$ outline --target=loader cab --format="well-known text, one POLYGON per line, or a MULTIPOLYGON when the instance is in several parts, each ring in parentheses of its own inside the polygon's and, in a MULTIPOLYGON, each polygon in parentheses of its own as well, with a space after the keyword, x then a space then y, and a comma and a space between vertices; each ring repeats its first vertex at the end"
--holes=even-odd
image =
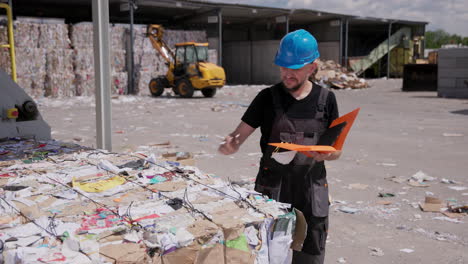
POLYGON ((188 74, 189 76, 198 75, 198 62, 208 62, 208 43, 184 42, 186 43, 180 43, 176 44, 176 51, 175 74, 177 76, 188 74))

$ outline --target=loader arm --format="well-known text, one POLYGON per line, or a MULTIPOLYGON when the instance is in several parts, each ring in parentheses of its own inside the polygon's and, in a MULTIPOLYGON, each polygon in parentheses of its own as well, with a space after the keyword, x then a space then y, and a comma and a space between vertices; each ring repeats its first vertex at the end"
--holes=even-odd
POLYGON ((153 47, 159 52, 164 59, 168 65, 170 65, 175 62, 175 55, 168 46, 163 39, 164 29, 161 25, 157 25, 153 24, 152 25, 148 25, 147 30, 147 35, 149 38, 151 42, 153 47))

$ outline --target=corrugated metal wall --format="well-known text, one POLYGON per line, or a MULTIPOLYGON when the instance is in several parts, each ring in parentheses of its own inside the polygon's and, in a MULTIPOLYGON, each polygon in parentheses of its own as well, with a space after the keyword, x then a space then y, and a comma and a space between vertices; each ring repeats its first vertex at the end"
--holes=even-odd
POLYGON ((226 80, 228 84, 251 84, 251 45, 250 41, 237 41, 235 42, 225 42, 223 45, 223 66, 225 70, 226 74, 226 80))
POLYGON ((228 84, 273 84, 280 81, 278 66, 274 65, 274 57, 279 44, 279 40, 268 40, 266 41, 247 41, 225 42, 223 48, 223 66, 226 72, 228 84))
POLYGON ((339 62, 339 54, 340 50, 339 47, 340 43, 339 41, 337 42, 320 42, 318 43, 320 55, 320 59, 324 61, 328 60, 332 60, 336 62, 339 62))
POLYGON ((461 98, 468 98, 468 48, 456 48, 452 49, 439 49, 438 60, 438 96, 442 97, 461 98))

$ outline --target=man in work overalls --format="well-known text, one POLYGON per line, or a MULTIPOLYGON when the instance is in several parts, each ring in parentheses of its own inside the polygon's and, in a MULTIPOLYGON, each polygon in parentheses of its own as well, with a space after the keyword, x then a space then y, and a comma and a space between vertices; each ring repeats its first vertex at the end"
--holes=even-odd
POLYGON ((275 58, 275 64, 279 66, 282 82, 261 91, 255 98, 243 116, 242 120, 236 129, 226 137, 225 142, 219 148, 220 153, 227 155, 237 152, 241 144, 260 126, 261 132, 260 144, 263 155, 260 161, 260 166, 255 185, 255 190, 280 202, 289 203, 295 208, 303 212, 308 225, 307 236, 304 242, 302 252, 294 251, 293 258, 293 263, 323 263, 324 259, 328 225, 328 213, 329 209, 328 190, 324 161, 334 160, 340 157, 341 151, 326 154, 314 152, 310 153, 312 158, 298 152, 289 164, 281 164, 271 157, 275 149, 267 143, 274 143, 285 142, 306 145, 315 145, 322 134, 338 116, 338 110, 335 95, 330 91, 312 82, 310 78, 317 68, 315 61, 319 56, 317 40, 308 32, 301 29, 288 34, 282 39, 275 58))

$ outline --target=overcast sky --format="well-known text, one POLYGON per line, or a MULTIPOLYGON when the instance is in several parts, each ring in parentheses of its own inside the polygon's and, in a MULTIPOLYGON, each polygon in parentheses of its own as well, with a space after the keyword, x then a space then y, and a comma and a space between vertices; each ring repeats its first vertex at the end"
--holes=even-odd
POLYGON ((261 5, 288 8, 302 8, 346 14, 384 18, 392 18, 406 20, 424 21, 429 23, 426 30, 442 29, 450 33, 468 37, 468 0, 230 0, 219 0, 214 2, 238 3, 254 5, 261 5))

